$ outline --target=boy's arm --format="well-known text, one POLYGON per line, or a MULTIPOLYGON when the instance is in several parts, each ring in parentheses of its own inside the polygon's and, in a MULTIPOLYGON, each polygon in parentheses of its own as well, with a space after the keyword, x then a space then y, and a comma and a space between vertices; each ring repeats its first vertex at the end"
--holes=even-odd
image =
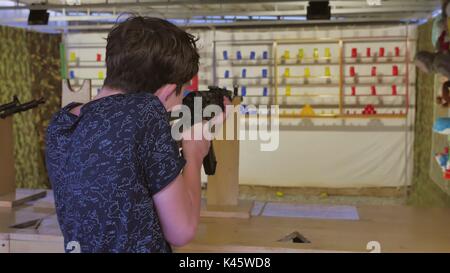
MULTIPOLYGON (((202 134, 203 139, 199 140, 189 140, 194 138, 196 130, 200 130, 205 133, 204 128, 205 124, 199 123, 191 127, 191 129, 183 133, 184 137, 182 143, 183 155, 186 162, 182 174, 178 175, 173 181, 161 190, 154 194, 153 197, 166 240, 171 244, 175 246, 181 246, 190 242, 194 237, 200 219, 201 197, 201 169, 203 160, 209 151, 210 145, 210 141, 206 140, 202 134)), ((217 126, 221 124, 229 114, 228 110, 225 114, 220 114, 210 121, 217 126)), ((226 98, 224 98, 224 105, 226 106, 232 103, 226 98)))
POLYGON ((210 142, 206 140, 183 140, 183 153, 186 163, 182 173, 171 183, 153 196, 155 204, 163 230, 166 240, 171 244, 175 246, 181 246, 190 242, 194 237, 200 216, 201 198, 201 168, 203 160, 209 150, 210 142))

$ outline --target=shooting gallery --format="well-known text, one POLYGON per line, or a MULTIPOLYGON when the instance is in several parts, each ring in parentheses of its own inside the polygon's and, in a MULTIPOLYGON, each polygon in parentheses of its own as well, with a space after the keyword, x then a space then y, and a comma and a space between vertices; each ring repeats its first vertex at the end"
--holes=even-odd
MULTIPOLYGON (((450 252, 450 164, 448 154, 450 142, 449 82, 450 74, 450 5, 444 0, 349 0, 311 1, 275 0, 12 0, 0 0, 0 253, 35 252, 71 252, 77 248, 66 241, 61 230, 62 216, 56 212, 54 186, 49 175, 46 156, 48 127, 56 113, 73 102, 89 105, 102 90, 107 74, 107 36, 113 26, 137 15, 161 18, 169 21, 197 38, 199 70, 181 93, 190 94, 208 93, 211 97, 199 95, 214 102, 214 94, 228 94, 234 110, 219 129, 227 138, 213 140, 214 156, 208 164, 204 159, 201 180, 202 196, 200 218, 194 237, 190 242, 171 248, 175 252, 450 252)), ((99 197, 89 199, 90 206, 103 207, 104 198, 117 198, 113 194, 97 192, 99 197)), ((85 139, 93 149, 105 149, 106 142, 85 139)), ((117 203, 117 211, 134 210, 125 203, 117 203)), ((57 175, 63 177, 80 175, 85 170, 81 166, 77 172, 57 175)), ((74 192, 90 191, 85 187, 69 187, 74 192)), ((94 155, 85 157, 86 161, 99 160, 94 155)), ((88 183, 97 191, 104 186, 88 183)), ((106 182, 116 179, 113 170, 106 182)), ((124 224, 119 214, 116 225, 124 224)))

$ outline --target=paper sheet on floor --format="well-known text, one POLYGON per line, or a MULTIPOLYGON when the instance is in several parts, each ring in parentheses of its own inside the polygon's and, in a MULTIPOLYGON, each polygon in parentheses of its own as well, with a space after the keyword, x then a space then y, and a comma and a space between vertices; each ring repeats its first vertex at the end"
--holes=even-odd
POLYGON ((296 204, 280 203, 268 202, 265 207, 261 215, 262 216, 287 217, 302 218, 329 219, 338 220, 359 220, 358 212, 356 207, 352 206, 335 205, 331 206, 327 205, 310 205, 296 204))

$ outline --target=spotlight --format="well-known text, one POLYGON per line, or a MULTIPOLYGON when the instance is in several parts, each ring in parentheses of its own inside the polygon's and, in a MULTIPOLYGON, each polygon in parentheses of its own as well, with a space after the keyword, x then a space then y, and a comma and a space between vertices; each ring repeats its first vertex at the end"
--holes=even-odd
POLYGON ((30 9, 30 12, 28 18, 28 25, 48 25, 49 17, 49 13, 45 10, 30 9))
POLYGON ((330 20, 331 18, 331 8, 329 5, 329 1, 310 1, 308 6, 307 9, 307 19, 310 20, 330 20))

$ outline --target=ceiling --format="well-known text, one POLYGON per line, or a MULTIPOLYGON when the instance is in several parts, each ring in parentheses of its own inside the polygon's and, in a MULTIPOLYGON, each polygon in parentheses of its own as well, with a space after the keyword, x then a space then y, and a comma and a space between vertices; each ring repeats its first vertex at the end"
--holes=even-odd
MULTIPOLYGON (((41 4, 44 0, 20 0, 18 1, 0 1, 0 24, 26 25, 28 12, 29 9, 46 9, 52 11, 48 28, 54 28, 76 30, 109 28, 119 15, 125 13, 119 18, 126 18, 126 14, 131 13, 172 19, 180 25, 201 26, 210 26, 257 25, 327 23, 316 21, 306 21, 306 10, 309 1, 277 0, 175 0, 48 0, 41 4)), ((416 22, 432 16, 440 8, 440 0, 330 0, 333 23, 366 22, 394 22, 403 21, 416 22)))

